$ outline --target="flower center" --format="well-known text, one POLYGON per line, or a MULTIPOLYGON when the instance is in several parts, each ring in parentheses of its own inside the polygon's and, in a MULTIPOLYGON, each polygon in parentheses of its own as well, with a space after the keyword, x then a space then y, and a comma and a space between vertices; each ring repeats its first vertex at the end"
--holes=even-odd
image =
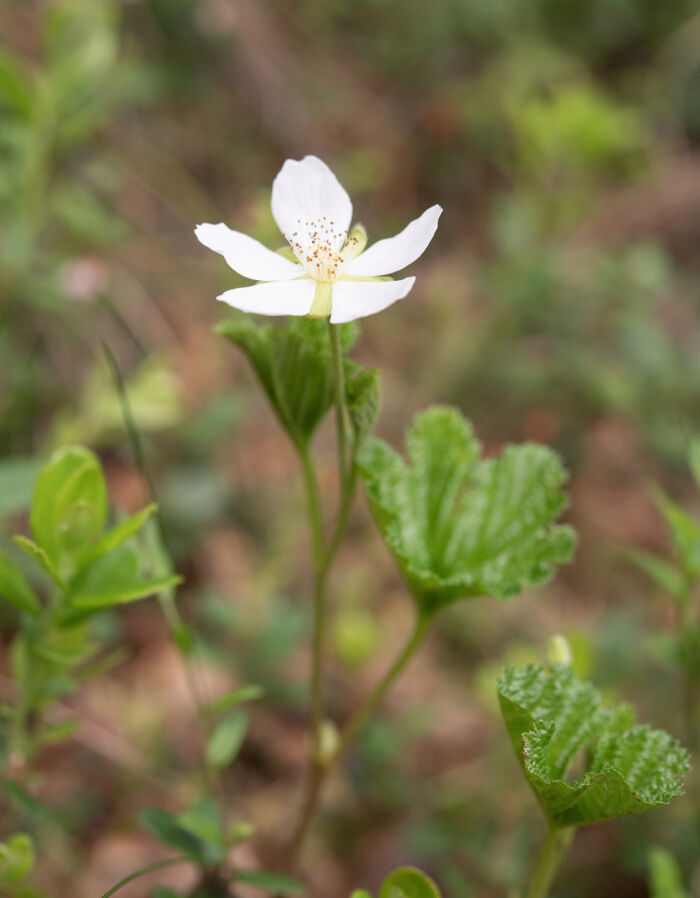
POLYGON ((334 221, 324 216, 320 219, 308 221, 297 219, 297 228, 292 234, 282 234, 288 242, 297 258, 312 279, 324 282, 333 282, 341 276, 348 261, 353 257, 358 238, 353 236, 346 240, 346 232, 337 229, 334 221))

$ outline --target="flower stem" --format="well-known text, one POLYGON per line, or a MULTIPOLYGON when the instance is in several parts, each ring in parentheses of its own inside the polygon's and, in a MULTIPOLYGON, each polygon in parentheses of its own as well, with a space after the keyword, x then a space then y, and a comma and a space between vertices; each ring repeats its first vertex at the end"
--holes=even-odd
POLYGON ((557 827, 550 823, 526 898, 546 898, 550 887, 560 867, 563 857, 571 842, 575 831, 575 827, 557 827))

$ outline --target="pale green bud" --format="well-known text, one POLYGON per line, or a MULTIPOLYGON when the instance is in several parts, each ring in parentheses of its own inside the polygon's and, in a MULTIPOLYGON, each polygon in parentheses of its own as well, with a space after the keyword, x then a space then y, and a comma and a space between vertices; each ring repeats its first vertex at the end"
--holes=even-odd
POLYGON ((571 647, 569 642, 562 634, 557 634, 550 639, 547 648, 547 659, 550 665, 561 664, 572 666, 573 658, 571 647))

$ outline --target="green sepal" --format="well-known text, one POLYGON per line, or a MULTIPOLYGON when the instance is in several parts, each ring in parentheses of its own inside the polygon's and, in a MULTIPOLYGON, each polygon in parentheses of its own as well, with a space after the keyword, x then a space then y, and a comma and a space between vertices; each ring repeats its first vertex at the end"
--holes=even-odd
POLYGON ((504 599, 549 580, 558 566, 570 560, 576 542, 572 528, 554 523, 567 504, 561 488, 567 476, 556 453, 535 443, 506 447, 499 459, 483 459, 470 423, 455 409, 437 406, 417 416, 406 437, 407 460, 380 439, 369 438, 359 456, 359 468, 373 512, 383 537, 396 559, 423 616, 430 616, 444 606, 459 599, 485 595, 504 599))
POLYGON ((600 693, 589 683, 580 681, 569 666, 557 665, 551 670, 531 665, 523 669, 507 668, 498 680, 498 693, 502 714, 515 751, 525 775, 550 823, 555 826, 577 826, 640 812, 665 804, 682 793, 682 778, 689 768, 688 753, 667 733, 635 724, 632 708, 624 704, 610 710, 604 707, 600 693), (587 767, 582 775, 572 778, 570 772, 583 756, 587 767))
MULTIPOLYGON (((306 318, 292 318, 285 327, 257 324, 248 319, 222 322, 216 330, 241 349, 248 358, 280 422, 297 447, 307 446, 320 422, 332 406, 334 397, 332 360, 327 322, 306 318)), ((340 334, 343 353, 347 352, 357 336, 358 329, 352 324, 341 326, 340 334)), ((346 371, 349 376, 353 369, 352 363, 346 362, 346 371)))

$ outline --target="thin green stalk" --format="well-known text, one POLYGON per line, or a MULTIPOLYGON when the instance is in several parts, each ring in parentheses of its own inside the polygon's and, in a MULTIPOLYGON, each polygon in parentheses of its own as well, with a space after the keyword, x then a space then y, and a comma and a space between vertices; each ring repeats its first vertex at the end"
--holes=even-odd
MULTIPOLYGON (((217 802, 221 834, 225 833, 227 821, 226 806, 222 780, 218 768, 209 761, 207 749, 209 734, 209 724, 194 668, 193 659, 176 636, 186 630, 173 594, 167 591, 158 594, 157 599, 163 615, 181 659, 187 685, 196 713, 202 748, 202 776, 206 789, 212 793, 217 802)), ((107 344, 103 342, 103 349, 112 374, 120 404, 123 418, 137 467, 146 483, 151 501, 158 506, 158 499, 154 481, 147 466, 141 436, 135 421, 125 384, 115 357, 107 344)), ((160 546, 167 546, 166 533, 160 509, 155 516, 160 546)))
POLYGON ((383 678, 351 718, 341 732, 337 746, 332 757, 331 763, 335 764, 348 747, 355 737, 368 721, 390 688, 404 669, 423 641, 431 623, 431 618, 421 616, 417 620, 410 637, 392 665, 383 678))
POLYGON ((166 867, 188 862, 192 863, 191 858, 182 856, 160 861, 159 861, 142 868, 126 877, 105 893, 101 898, 109 898, 122 888, 136 879, 155 871, 166 867))
POLYGON ((572 840, 575 831, 575 827, 556 827, 550 823, 526 898, 546 898, 552 883, 558 871, 564 856, 572 840))

